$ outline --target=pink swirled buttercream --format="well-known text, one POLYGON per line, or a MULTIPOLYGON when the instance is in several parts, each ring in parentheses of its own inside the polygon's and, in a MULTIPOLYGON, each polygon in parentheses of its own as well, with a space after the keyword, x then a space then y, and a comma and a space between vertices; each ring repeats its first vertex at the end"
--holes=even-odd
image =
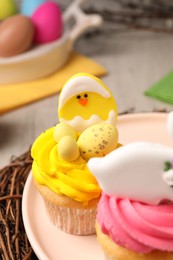
POLYGON ((101 199, 98 206, 98 211, 97 220, 101 228, 102 232, 106 234, 116 243, 133 251, 140 253, 148 253, 154 250, 157 250, 173 252, 173 204, 167 204, 154 206, 152 205, 145 204, 127 199, 123 199, 113 196, 109 196, 103 192, 101 199))

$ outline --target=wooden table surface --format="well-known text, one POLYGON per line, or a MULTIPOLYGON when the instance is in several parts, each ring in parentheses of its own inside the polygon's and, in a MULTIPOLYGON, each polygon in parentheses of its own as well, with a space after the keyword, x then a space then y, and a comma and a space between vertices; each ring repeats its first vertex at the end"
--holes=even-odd
MULTIPOLYGON (((108 73, 102 79, 111 90, 118 104, 118 109, 120 113, 133 108, 133 112, 141 112, 166 109, 168 111, 172 110, 173 106, 153 99, 145 96, 143 91, 161 78, 171 70, 173 69, 173 35, 164 33, 158 33, 149 31, 135 30, 117 30, 112 23, 105 22, 99 33, 92 33, 90 37, 82 36, 75 45, 75 50, 86 55, 101 64, 106 68, 108 73)), ((58 92, 57 95, 52 96, 45 99, 5 114, 0 117, 0 168, 9 163, 12 156, 18 156, 29 149, 34 140, 41 132, 54 125, 58 122, 57 112, 58 98, 58 92)), ((112 1, 99 1, 106 6, 108 2, 113 3, 112 1)))

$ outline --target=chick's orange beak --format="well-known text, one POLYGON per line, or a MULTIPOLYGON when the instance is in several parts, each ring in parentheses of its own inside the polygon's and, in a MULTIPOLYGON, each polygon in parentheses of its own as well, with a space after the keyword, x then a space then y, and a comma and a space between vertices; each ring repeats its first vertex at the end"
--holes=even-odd
POLYGON ((88 99, 84 98, 82 100, 81 98, 78 102, 83 106, 86 106, 88 102, 88 99))

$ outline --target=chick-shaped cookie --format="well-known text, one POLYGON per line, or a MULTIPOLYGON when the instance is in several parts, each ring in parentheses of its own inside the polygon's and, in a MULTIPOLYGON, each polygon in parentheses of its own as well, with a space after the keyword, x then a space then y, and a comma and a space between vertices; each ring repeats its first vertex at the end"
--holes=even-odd
POLYGON ((84 73, 78 73, 71 77, 64 86, 60 94, 59 101, 58 114, 60 122, 64 122, 69 125, 79 133, 83 132, 89 126, 104 122, 109 124, 116 125, 117 113, 117 108, 116 103, 113 97, 111 92, 104 84, 100 79, 90 74, 84 73))

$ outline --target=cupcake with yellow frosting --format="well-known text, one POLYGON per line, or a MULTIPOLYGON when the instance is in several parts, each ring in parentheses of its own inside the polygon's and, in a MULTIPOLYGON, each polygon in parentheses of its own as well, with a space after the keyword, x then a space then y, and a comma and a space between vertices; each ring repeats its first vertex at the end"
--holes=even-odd
POLYGON ((36 139, 32 147, 31 152, 33 159, 32 171, 34 179, 35 186, 44 199, 45 205, 49 216, 52 223, 63 231, 73 234, 80 235, 89 235, 95 233, 95 222, 97 211, 97 205, 100 197, 101 191, 96 178, 92 175, 87 166, 88 160, 93 157, 102 157, 118 147, 118 133, 116 127, 116 121, 117 113, 116 104, 109 89, 98 79, 88 74, 81 73, 74 76, 65 84, 60 95, 58 112, 60 123, 44 132, 36 139), (99 110, 105 105, 105 109, 99 110))

